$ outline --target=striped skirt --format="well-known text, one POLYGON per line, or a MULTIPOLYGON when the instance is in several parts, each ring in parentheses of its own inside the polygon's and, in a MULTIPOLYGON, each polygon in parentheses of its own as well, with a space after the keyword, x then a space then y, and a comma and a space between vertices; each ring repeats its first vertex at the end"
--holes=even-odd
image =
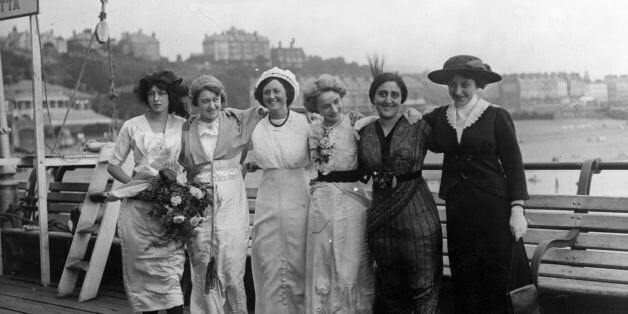
MULTIPOLYGON (((442 274, 442 233, 438 213, 432 195, 425 183, 421 182, 414 196, 397 216, 385 223, 375 231, 368 234, 368 240, 371 253, 376 263, 377 294, 379 306, 378 311, 389 313, 436 313, 438 306, 438 297, 442 274)), ((380 195, 375 191, 374 202, 385 199, 386 195, 380 195)))

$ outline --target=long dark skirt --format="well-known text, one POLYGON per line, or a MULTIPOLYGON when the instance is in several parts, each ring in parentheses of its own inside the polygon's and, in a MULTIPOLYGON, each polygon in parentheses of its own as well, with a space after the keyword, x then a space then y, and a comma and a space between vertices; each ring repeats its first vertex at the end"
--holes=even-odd
MULTIPOLYGON (((376 263, 376 289, 378 308, 378 313, 437 313, 439 291, 442 275, 442 234, 437 210, 430 192, 425 184, 421 184, 417 192, 404 209, 395 217, 368 235, 369 248, 376 263)), ((378 201, 378 194, 373 198, 378 201)))
POLYGON ((506 292, 514 288, 530 283, 531 279, 524 247, 521 241, 515 244, 509 225, 510 213, 510 205, 509 201, 480 190, 470 185, 464 185, 460 184, 449 192, 446 199, 448 251, 454 289, 455 307, 457 313, 505 313, 507 301, 506 292), (523 260, 517 261, 514 273, 518 282, 509 281, 510 267, 513 245, 518 252, 514 255, 523 260))

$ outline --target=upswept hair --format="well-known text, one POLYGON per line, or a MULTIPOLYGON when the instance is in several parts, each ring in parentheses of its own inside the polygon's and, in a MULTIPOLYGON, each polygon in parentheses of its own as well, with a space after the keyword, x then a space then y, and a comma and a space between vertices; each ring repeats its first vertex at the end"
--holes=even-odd
POLYGON ((189 115, 185 104, 179 99, 188 94, 187 86, 181 85, 182 79, 178 78, 172 71, 166 70, 148 74, 141 78, 138 84, 133 91, 138 101, 148 107, 148 93, 153 86, 166 91, 168 95, 169 106, 168 107, 168 113, 173 113, 186 119, 189 115))
POLYGON ((374 99, 377 88, 386 82, 390 81, 394 82, 399 86, 401 93, 401 103, 404 104, 407 98, 408 92, 406 85, 402 78, 398 73, 394 72, 384 72, 384 58, 377 55, 378 54, 374 54, 367 57, 370 69, 373 79, 369 89, 369 98, 372 104, 374 103, 374 99))
POLYGON ((342 99, 346 94, 347 90, 345 85, 338 77, 332 76, 328 74, 324 74, 309 82, 305 85, 303 93, 304 97, 304 107, 309 111, 314 113, 318 113, 316 102, 318 97, 323 93, 328 91, 332 91, 338 93, 342 99))

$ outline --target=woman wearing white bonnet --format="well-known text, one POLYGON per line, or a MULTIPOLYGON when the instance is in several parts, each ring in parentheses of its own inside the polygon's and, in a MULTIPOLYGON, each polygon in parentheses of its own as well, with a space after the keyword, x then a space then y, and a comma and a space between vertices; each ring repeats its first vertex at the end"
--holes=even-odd
POLYGON ((188 243, 188 251, 190 256, 193 285, 190 306, 191 313, 247 313, 246 296, 243 279, 245 270, 249 233, 249 216, 247 196, 240 166, 242 152, 248 145, 252 133, 256 125, 265 115, 265 110, 259 106, 242 111, 232 109, 230 115, 221 110, 227 105, 227 96, 223 84, 213 76, 203 75, 194 80, 190 88, 192 105, 199 109, 199 115, 191 117, 183 126, 181 155, 179 161, 185 168, 188 179, 209 188, 213 186, 216 207, 206 213, 208 220, 202 223, 201 229, 195 238, 188 243))
POLYGON ((307 210, 309 203, 309 176, 305 169, 309 163, 308 136, 310 127, 304 115, 289 110, 288 108, 299 95, 299 86, 295 76, 292 72, 275 67, 263 73, 257 81, 254 94, 256 100, 270 111, 268 117, 259 122, 252 135, 253 150, 257 165, 264 169, 256 200, 255 222, 252 232, 253 241, 252 256, 252 266, 256 298, 255 313, 304 313, 305 277, 305 252, 307 221, 307 210))

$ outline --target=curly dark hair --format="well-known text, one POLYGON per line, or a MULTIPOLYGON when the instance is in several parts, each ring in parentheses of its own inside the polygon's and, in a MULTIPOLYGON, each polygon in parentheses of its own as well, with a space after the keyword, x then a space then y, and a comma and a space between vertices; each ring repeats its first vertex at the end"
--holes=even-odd
POLYGON ((189 116, 185 103, 181 101, 181 97, 188 95, 188 87, 181 85, 182 79, 178 78, 172 71, 167 70, 163 71, 157 71, 144 76, 139 82, 138 86, 135 87, 133 91, 138 101, 148 107, 148 93, 153 86, 164 90, 167 92, 169 101, 168 112, 186 118, 189 116))
POLYGON ((254 97, 261 105, 265 107, 263 100, 263 89, 269 82, 273 80, 277 80, 284 88, 286 92, 286 103, 289 107, 293 102, 295 98, 295 91, 291 84, 285 80, 281 78, 277 77, 269 77, 260 82, 257 88, 254 92, 254 97))

